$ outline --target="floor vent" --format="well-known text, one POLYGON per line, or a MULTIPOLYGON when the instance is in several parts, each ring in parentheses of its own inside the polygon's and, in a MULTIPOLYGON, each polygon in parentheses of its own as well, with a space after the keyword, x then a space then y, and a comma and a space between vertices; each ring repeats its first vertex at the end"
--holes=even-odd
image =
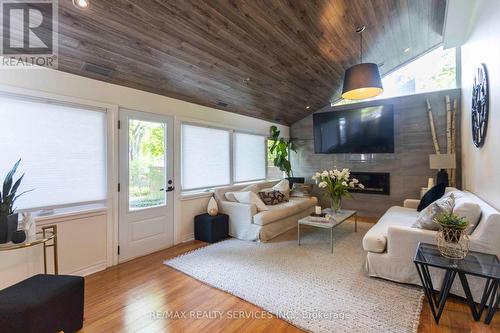
POLYGON ((113 73, 113 70, 109 68, 89 63, 84 63, 81 68, 81 70, 94 74, 101 75, 99 76, 111 77, 113 73))

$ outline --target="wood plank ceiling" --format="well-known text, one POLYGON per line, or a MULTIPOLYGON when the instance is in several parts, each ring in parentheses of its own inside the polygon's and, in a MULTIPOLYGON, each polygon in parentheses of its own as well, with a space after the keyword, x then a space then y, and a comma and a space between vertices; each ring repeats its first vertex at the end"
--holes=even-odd
POLYGON ((359 36, 354 32, 357 26, 364 24, 368 27, 364 35, 364 61, 382 64, 381 73, 387 73, 399 65, 441 43, 446 0, 290 0, 286 1, 242 0, 170 0, 90 0, 90 7, 85 10, 76 9, 69 0, 59 1, 59 54, 59 70, 254 117, 290 125, 339 96, 344 70, 359 61, 359 36), (113 69, 110 78, 82 70, 84 62, 113 69), (217 102, 228 103, 224 108, 217 102))

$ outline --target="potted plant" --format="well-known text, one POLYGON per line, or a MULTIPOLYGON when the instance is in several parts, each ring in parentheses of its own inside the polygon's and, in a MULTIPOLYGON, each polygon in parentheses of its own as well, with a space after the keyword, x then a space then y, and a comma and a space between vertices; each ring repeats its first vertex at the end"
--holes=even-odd
POLYGON ((349 169, 344 169, 341 171, 337 169, 321 172, 316 172, 312 179, 315 180, 319 187, 325 189, 325 194, 331 201, 331 209, 336 213, 340 211, 341 207, 342 197, 351 197, 349 189, 359 188, 363 189, 365 187, 355 178, 350 178, 350 173, 349 169))
POLYGON ((465 233, 469 223, 466 219, 456 215, 451 212, 447 212, 442 214, 435 218, 434 222, 440 226, 437 236, 437 244, 439 250, 443 256, 454 259, 463 259, 467 254, 469 247, 469 242, 468 237, 465 233))
POLYGON ((0 243, 6 243, 11 241, 12 235, 17 229, 18 223, 18 214, 15 210, 14 205, 16 200, 27 191, 17 194, 18 189, 24 176, 24 174, 14 182, 13 179, 21 160, 18 160, 10 171, 9 171, 4 180, 2 189, 0 191, 0 243))
POLYGON ((270 140, 273 142, 269 148, 269 153, 273 158, 273 162, 274 166, 278 167, 280 171, 284 172, 289 183, 291 189, 294 183, 304 183, 305 181, 304 177, 294 177, 289 158, 289 150, 296 152, 292 140, 287 140, 280 136, 280 132, 276 126, 270 126, 270 140))

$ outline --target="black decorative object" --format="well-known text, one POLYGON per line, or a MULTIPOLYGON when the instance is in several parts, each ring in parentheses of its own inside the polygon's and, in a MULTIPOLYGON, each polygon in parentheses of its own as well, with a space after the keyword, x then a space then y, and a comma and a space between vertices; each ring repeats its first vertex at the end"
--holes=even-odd
POLYGON ((301 184, 305 183, 305 178, 303 177, 287 177, 286 179, 288 180, 290 189, 292 189, 294 183, 301 183, 301 184))
POLYGON ((456 275, 458 275, 474 320, 478 322, 481 318, 484 311, 486 315, 484 320, 485 324, 490 324, 497 309, 500 303, 500 293, 497 291, 500 286, 500 262, 496 255, 470 251, 463 260, 456 260, 443 257, 439 251, 437 246, 423 243, 419 243, 414 259, 417 271, 419 275, 424 292, 426 296, 432 313, 436 323, 438 324, 448 296, 456 275), (467 279, 467 275, 485 279, 486 281, 482 296, 479 305, 475 304, 467 279), (441 269, 445 271, 439 294, 436 294, 433 285, 430 267, 434 268, 431 272, 435 273, 437 269, 441 269))
POLYGON ((79 331, 83 325, 84 301, 84 278, 77 276, 39 274, 0 291, 0 332, 46 333, 59 332, 73 333, 79 331))
POLYGON ((472 106, 471 115, 472 135, 475 146, 479 148, 483 146, 486 137, 488 124, 489 112, 489 87, 487 71, 485 64, 481 64, 477 69, 472 89, 472 106))
POLYGON ((18 244, 24 242, 26 239, 26 234, 24 230, 16 230, 12 235, 12 239, 11 239, 13 243, 18 244))
POLYGON ((229 231, 229 216, 225 214, 219 214, 215 216, 211 216, 207 214, 203 214, 195 216, 195 239, 198 240, 210 243, 214 243, 225 239, 229 237, 228 233, 229 231))
POLYGON ((420 201, 416 211, 420 212, 435 201, 441 198, 444 194, 446 189, 446 185, 443 183, 439 183, 433 187, 425 193, 425 194, 420 201))
POLYGON ((447 169, 440 169, 437 174, 436 179, 436 183, 439 184, 444 184, 445 188, 449 186, 449 176, 447 171, 445 170, 447 169))
POLYGON ((13 233, 17 230, 18 224, 18 213, 14 213, 16 214, 4 215, 0 214, 0 243, 6 243, 11 241, 13 233))

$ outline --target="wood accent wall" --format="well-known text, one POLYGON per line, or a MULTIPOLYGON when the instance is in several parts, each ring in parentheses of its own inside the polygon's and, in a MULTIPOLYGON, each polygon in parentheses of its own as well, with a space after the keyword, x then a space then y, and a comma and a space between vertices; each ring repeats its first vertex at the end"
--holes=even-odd
MULTIPOLYGON (((291 125, 291 137, 296 140, 297 154, 292 153, 291 161, 294 175, 306 177, 306 182, 312 182, 311 177, 315 171, 336 168, 348 168, 353 171, 364 172, 389 172, 391 179, 391 195, 363 194, 353 194, 353 200, 343 200, 343 207, 359 210, 361 216, 374 217, 379 217, 390 207, 396 205, 402 206, 404 199, 411 198, 419 199, 420 187, 426 187, 428 178, 436 176, 437 170, 430 170, 428 154, 435 154, 425 105, 426 97, 430 100, 441 150, 446 152, 446 120, 445 95, 455 98, 460 103, 460 89, 449 90, 406 96, 347 105, 336 107, 325 107, 317 112, 323 112, 385 104, 390 104, 394 105, 395 137, 395 154, 326 154, 314 154, 313 125, 312 115, 305 118, 291 125)), ((457 183, 460 188, 461 170, 461 125, 457 123, 457 183)), ((329 207, 329 202, 323 198, 319 190, 315 188, 316 194, 324 207, 329 207)), ((460 104, 456 119, 460 119, 460 104)))

